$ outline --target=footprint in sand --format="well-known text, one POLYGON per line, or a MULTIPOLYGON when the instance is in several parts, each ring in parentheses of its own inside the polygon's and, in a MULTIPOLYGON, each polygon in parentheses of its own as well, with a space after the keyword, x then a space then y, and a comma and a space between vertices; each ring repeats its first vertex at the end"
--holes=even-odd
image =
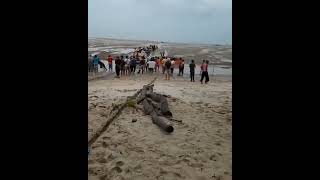
POLYGON ((115 172, 120 173, 122 172, 122 169, 120 167, 116 166, 112 168, 111 171, 111 172, 115 172))
POLYGON ((119 167, 124 165, 124 162, 122 161, 118 161, 117 163, 116 161, 116 166, 120 166, 119 167))
POLYGON ((101 138, 104 139, 102 140, 109 139, 112 137, 105 136, 101 138))
POLYGON ((101 158, 96 161, 99 163, 104 163, 102 164, 107 163, 107 160, 105 158, 101 158))
POLYGON ((108 146, 106 142, 102 142, 103 149, 104 148, 106 148, 108 146))
POLYGON ((216 155, 211 155, 209 159, 213 161, 217 161, 217 159, 216 155))

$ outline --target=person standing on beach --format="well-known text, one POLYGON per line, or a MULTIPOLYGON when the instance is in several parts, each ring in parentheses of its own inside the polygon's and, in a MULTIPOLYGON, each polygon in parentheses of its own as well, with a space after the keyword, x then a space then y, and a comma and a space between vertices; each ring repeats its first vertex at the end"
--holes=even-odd
POLYGON ((169 58, 167 59, 166 60, 164 65, 165 65, 166 76, 166 80, 170 80, 170 79, 171 65, 172 67, 171 62, 169 58))
POLYGON ((191 63, 189 65, 190 70, 190 74, 191 82, 195 82, 194 79, 196 64, 195 66, 194 60, 191 60, 191 63))
POLYGON ((160 62, 160 61, 159 57, 156 57, 156 59, 155 64, 156 62, 155 72, 159 72, 160 62))
POLYGON ((115 62, 116 77, 119 78, 120 76, 121 65, 121 61, 119 57, 120 56, 117 56, 115 62))
POLYGON ((205 65, 205 60, 204 59, 200 67, 200 75, 202 75, 202 70, 203 72, 202 67, 204 63, 205 65))
MULTIPOLYGON (((144 56, 142 57, 145 61, 143 62, 145 62, 144 69, 145 67, 145 71, 146 73, 148 69, 148 65, 150 64, 146 63, 150 61, 150 59, 146 59, 148 60, 146 61, 144 56)), ((151 57, 151 59, 152 59, 152 58, 151 57)))
POLYGON ((183 77, 184 71, 184 61, 181 57, 180 59, 179 68, 179 76, 182 75, 183 77))
POLYGON ((93 62, 94 68, 94 72, 97 73, 98 71, 98 67, 100 59, 99 58, 97 55, 94 55, 93 62))
POLYGON ((108 60, 109 70, 111 73, 113 69, 112 64, 113 59, 111 55, 109 55, 107 60, 108 60))
POLYGON ((125 62, 125 75, 129 75, 130 69, 130 61, 127 55, 124 60, 125 62))
POLYGON ((135 58, 131 56, 130 59, 130 74, 134 74, 136 67, 136 59, 135 58))
POLYGON ((125 61, 123 56, 120 57, 121 62, 120 66, 121 72, 121 76, 125 75, 125 61))
MULTIPOLYGON (((173 77, 173 74, 175 66, 175 59, 173 58, 171 62, 171 74, 173 77)), ((170 60, 170 59, 169 58, 169 60, 170 60)))
POLYGON ((203 84, 203 80, 205 76, 205 83, 206 85, 209 81, 208 68, 209 61, 208 60, 203 64, 201 66, 202 72, 201 77, 201 81, 200 79, 201 84, 203 84))
MULTIPOLYGON (((146 67, 146 64, 144 56, 143 56, 141 60, 140 61, 140 67, 142 72, 141 73, 143 74, 146 67)), ((139 69, 139 71, 140 71, 140 70, 139 69)), ((147 71, 146 70, 146 72, 147 72, 147 71)))
POLYGON ((93 72, 93 59, 91 53, 88 59, 88 72, 93 72))
POLYGON ((137 74, 140 74, 141 70, 140 60, 139 56, 136 56, 136 62, 138 71, 137 74))
POLYGON ((151 61, 151 59, 148 63, 148 68, 150 73, 154 73, 153 72, 155 68, 155 61, 151 61))
POLYGON ((167 59, 164 57, 162 60, 162 72, 164 75, 166 68, 166 66, 165 66, 167 59))

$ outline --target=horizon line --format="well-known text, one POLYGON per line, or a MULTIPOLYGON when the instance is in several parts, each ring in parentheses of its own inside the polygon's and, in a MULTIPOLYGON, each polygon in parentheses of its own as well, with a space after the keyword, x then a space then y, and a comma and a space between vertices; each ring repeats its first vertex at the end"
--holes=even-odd
POLYGON ((188 44, 205 45, 220 45, 229 46, 231 45, 232 47, 232 42, 231 44, 225 43, 226 44, 210 43, 205 43, 189 42, 174 42, 170 41, 154 40, 150 40, 140 39, 126 38, 128 39, 123 38, 107 37, 92 36, 88 36, 88 38, 99 38, 104 39, 102 38, 109 39, 119 40, 136 41, 148 41, 161 43, 162 42, 167 43, 184 44, 188 44))

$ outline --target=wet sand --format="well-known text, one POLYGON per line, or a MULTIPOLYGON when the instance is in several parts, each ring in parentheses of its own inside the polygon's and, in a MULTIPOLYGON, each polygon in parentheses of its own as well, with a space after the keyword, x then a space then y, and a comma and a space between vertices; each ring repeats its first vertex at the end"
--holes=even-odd
POLYGON ((123 77, 119 79, 109 76, 103 79, 88 82, 89 92, 89 101, 88 105, 89 117, 89 129, 93 131, 88 133, 88 139, 114 112, 118 104, 123 103, 127 97, 132 95, 145 84, 149 83, 155 76, 159 76, 154 84, 154 91, 171 96, 167 99, 174 118, 183 122, 171 121, 175 131, 170 134, 163 132, 157 125, 153 124, 150 116, 146 115, 138 108, 127 107, 122 112, 92 146, 91 152, 88 158, 88 175, 90 180, 117 179, 148 180, 162 179, 169 180, 189 179, 193 180, 216 179, 232 179, 232 111, 231 107, 232 101, 232 80, 231 76, 211 77, 209 84, 201 85, 199 81, 200 77, 196 76, 196 82, 190 82, 188 78, 176 77, 170 81, 164 80, 164 75, 155 74, 151 75, 136 75, 132 77, 123 77), (133 123, 133 119, 138 120, 133 123))
MULTIPOLYGON (((139 47, 147 46, 151 44, 154 44, 158 46, 160 50, 166 50, 169 56, 176 56, 183 57, 188 64, 193 58, 196 64, 201 64, 203 59, 209 60, 211 64, 227 66, 232 68, 232 47, 225 45, 201 44, 190 44, 182 43, 162 42, 148 41, 136 40, 121 40, 117 39, 105 38, 88 38, 88 54, 98 54, 102 59, 106 59, 109 54, 115 56, 121 55, 125 55, 133 51, 134 48, 139 47)), ((159 52, 156 56, 160 56, 159 52)))

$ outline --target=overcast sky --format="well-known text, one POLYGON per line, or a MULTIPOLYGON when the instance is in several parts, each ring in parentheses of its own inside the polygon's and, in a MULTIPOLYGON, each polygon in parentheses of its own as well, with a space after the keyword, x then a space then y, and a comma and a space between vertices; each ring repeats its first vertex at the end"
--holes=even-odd
POLYGON ((177 42, 206 43, 223 44, 232 44, 232 0, 88 0, 89 8, 88 25, 89 37, 107 37, 131 39, 150 40, 177 42))

